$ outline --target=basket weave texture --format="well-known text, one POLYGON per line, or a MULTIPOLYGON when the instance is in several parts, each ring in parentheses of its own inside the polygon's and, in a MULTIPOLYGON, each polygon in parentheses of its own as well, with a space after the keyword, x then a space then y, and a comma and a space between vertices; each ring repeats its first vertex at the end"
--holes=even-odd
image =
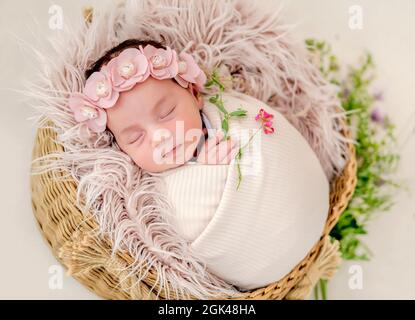
MULTIPOLYGON (((166 289, 170 292, 170 298, 176 298, 171 288, 166 288, 162 288, 160 295, 156 297, 158 289, 156 282, 157 276, 152 268, 143 281, 138 282, 135 274, 128 275, 128 266, 134 259, 126 252, 118 252, 115 256, 111 256, 111 242, 107 239, 97 237, 94 232, 97 228, 97 222, 92 218, 87 218, 76 205, 76 182, 68 178, 62 179, 65 173, 53 171, 31 176, 32 208, 42 234, 50 246, 56 258, 68 269, 68 273, 101 297, 108 299, 166 299, 166 289), (156 284, 156 290, 150 290, 156 284)), ((348 159, 343 171, 331 185, 330 204, 328 216, 324 230, 319 240, 304 258, 292 271, 283 278, 265 287, 243 293, 240 299, 282 299, 290 297, 306 298, 319 276, 313 275, 314 281, 304 282, 304 279, 309 278, 312 267, 328 240, 329 234, 347 205, 353 193, 356 183, 356 161, 354 145, 349 144, 349 154, 345 155, 348 159), (301 290, 301 294, 294 291, 301 290)), ((48 128, 39 128, 36 135, 32 157, 34 159, 56 151, 63 151, 63 147, 56 142, 56 135, 53 129, 53 123, 49 121, 48 128)), ((217 299, 233 299, 230 297, 218 296, 217 299)), ((345 136, 350 136, 349 131, 344 131, 345 136)))

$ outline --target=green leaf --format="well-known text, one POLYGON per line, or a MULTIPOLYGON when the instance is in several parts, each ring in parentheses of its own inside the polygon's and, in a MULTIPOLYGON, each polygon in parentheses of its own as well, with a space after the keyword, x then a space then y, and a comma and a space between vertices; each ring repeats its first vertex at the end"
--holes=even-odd
POLYGON ((210 88, 215 84, 213 80, 211 79, 210 79, 206 81, 204 86, 206 87, 204 88, 210 88))
POLYGON ((225 87, 223 83, 221 82, 217 69, 214 69, 211 75, 207 80, 205 84, 205 88, 210 88, 213 86, 217 86, 219 90, 219 91, 223 92, 225 89, 225 87))
POLYGON ((313 46, 315 42, 315 40, 313 39, 306 39, 305 41, 306 45, 311 46, 313 46))
POLYGON ((227 119, 226 118, 222 120, 222 124, 221 126, 225 133, 225 137, 226 136, 229 129, 229 124, 227 119))
POLYGON ((230 116, 235 117, 245 117, 247 115, 247 111, 245 110, 243 110, 239 108, 237 110, 230 113, 230 116))
POLYGON ((223 114, 226 115, 228 114, 228 112, 225 108, 223 104, 223 102, 221 99, 216 105, 223 114))
POLYGON ((216 95, 212 96, 209 98, 209 102, 213 103, 211 104, 215 104, 217 103, 219 99, 219 95, 218 94, 214 94, 216 95))

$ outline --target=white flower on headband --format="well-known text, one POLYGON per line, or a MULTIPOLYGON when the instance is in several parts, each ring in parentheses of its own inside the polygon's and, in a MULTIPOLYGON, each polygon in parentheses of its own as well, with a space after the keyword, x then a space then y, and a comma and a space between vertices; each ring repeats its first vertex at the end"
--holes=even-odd
POLYGON ((187 88, 190 82, 195 84, 200 91, 206 82, 206 76, 196 63, 191 55, 183 52, 178 56, 176 51, 167 46, 166 49, 156 48, 152 45, 148 45, 144 49, 140 45, 140 49, 132 48, 128 48, 124 50, 116 57, 110 60, 108 64, 102 67, 100 71, 93 73, 87 80, 82 93, 72 93, 69 99, 69 107, 73 111, 76 122, 85 122, 90 129, 98 133, 103 132, 106 128, 107 117, 105 109, 113 107, 116 103, 121 92, 132 89, 137 83, 144 82, 150 75, 154 78, 159 80, 173 78, 183 87, 187 88))

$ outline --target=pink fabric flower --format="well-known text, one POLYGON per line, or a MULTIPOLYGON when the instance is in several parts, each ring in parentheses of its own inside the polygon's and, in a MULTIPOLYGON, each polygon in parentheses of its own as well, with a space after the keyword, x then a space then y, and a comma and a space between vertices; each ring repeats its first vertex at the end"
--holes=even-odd
POLYGON ((187 88, 189 83, 195 83, 198 89, 202 90, 207 79, 205 74, 199 67, 196 63, 191 55, 183 52, 179 55, 180 60, 182 60, 178 62, 178 73, 175 79, 181 86, 187 88))
POLYGON ((271 121, 274 117, 273 115, 268 113, 263 109, 261 108, 255 118, 256 121, 260 121, 264 132, 266 134, 270 134, 274 133, 275 130, 274 129, 272 126, 272 121, 271 121))
POLYGON ((177 54, 174 50, 167 46, 166 49, 156 48, 151 45, 147 45, 144 49, 140 46, 144 55, 147 57, 149 63, 150 73, 153 77, 160 80, 164 79, 173 78, 177 75, 178 71, 177 54))
POLYGON ((108 68, 109 67, 105 66, 98 72, 94 72, 87 80, 84 89, 83 93, 95 104, 101 108, 110 108, 114 106, 119 96, 119 92, 113 89, 112 83, 108 68))
POLYGON ((149 65, 146 56, 143 55, 141 51, 135 48, 129 48, 121 52, 117 57, 112 59, 108 64, 109 74, 110 72, 113 88, 119 92, 129 90, 133 88, 136 83, 145 81, 150 74, 149 65))
POLYGON ((69 106, 73 113, 74 113, 74 117, 77 122, 85 122, 88 127, 89 128, 97 133, 102 132, 106 129, 107 116, 105 111, 97 106, 85 95, 81 93, 72 93, 69 99, 69 106))

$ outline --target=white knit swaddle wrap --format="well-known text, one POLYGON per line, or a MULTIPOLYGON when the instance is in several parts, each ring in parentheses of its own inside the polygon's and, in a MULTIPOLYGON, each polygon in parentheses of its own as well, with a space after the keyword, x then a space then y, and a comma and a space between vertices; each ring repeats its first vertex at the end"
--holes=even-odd
POLYGON ((172 170, 170 174, 164 176, 167 187, 168 195, 172 201, 175 209, 174 217, 170 221, 181 236, 190 241, 192 241, 198 237, 206 227, 213 217, 221 199, 225 184, 229 165, 196 165, 187 164, 176 169, 172 170), (188 178, 191 172, 191 179, 188 178))
MULTIPOLYGON (((329 209, 329 183, 316 156, 304 138, 281 114, 255 98, 234 91, 223 95, 225 107, 230 112, 240 107, 248 111, 247 117, 240 119, 231 118, 230 123, 230 134, 241 139, 248 128, 251 136, 260 126, 254 119, 260 108, 274 115, 273 124, 276 132, 270 135, 259 132, 251 142, 251 148, 245 148, 242 160, 242 180, 239 190, 235 190, 239 179, 235 161, 228 165, 204 165, 189 163, 175 169, 166 171, 163 175, 166 184, 168 196, 176 210, 170 221, 182 236, 189 240, 193 249, 204 259, 209 270, 239 288, 248 290, 267 285, 280 279, 288 273, 300 262, 319 239, 323 230, 329 209)), ((221 116, 216 106, 205 100, 204 112, 214 128, 221 128, 221 116)), ((244 139, 240 145, 246 144, 248 137, 244 139)))

